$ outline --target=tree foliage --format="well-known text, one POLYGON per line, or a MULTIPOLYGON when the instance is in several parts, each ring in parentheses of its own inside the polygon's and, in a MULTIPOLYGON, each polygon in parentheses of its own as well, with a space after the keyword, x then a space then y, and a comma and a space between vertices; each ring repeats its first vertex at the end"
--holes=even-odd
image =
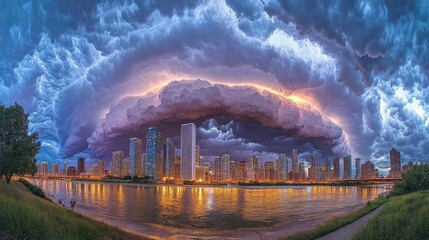
POLYGON ((421 163, 413 166, 412 169, 402 174, 402 181, 396 183, 390 195, 401 195, 413 192, 422 190, 429 189, 429 163, 421 163))
POLYGON ((33 173, 37 169, 35 157, 39 150, 41 145, 38 139, 38 133, 33 133, 29 134, 28 123, 28 116, 21 105, 14 103, 16 104, 9 107, 7 107, 0 105, 0 175, 5 176, 8 183, 9 183, 13 175, 16 174, 33 173))

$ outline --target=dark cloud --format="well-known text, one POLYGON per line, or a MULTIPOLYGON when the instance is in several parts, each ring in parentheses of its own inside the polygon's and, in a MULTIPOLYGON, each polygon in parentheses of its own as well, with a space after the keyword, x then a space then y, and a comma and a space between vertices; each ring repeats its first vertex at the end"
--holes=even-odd
MULTIPOLYGON (((169 126, 193 119, 201 125, 200 131, 209 129, 206 120, 213 119, 213 128, 234 132, 232 139, 220 139, 212 136, 201 139, 207 149, 213 143, 213 148, 222 149, 222 141, 238 159, 241 152, 264 154, 270 158, 276 153, 289 151, 279 149, 284 145, 301 147, 304 157, 316 151, 319 156, 347 152, 346 147, 350 148, 354 155, 375 160, 378 165, 385 167, 388 150, 392 147, 402 150, 404 161, 427 161, 428 107, 429 97, 428 6, 426 1, 362 1, 356 2, 332 1, 126 1, 10 1, 2 5, 0 17, 0 100, 3 105, 18 101, 31 113, 30 129, 39 132, 43 145, 39 158, 49 161, 83 154, 88 157, 101 153, 106 154, 116 145, 121 148, 127 144, 126 138, 136 134, 143 135, 147 123, 155 123, 158 115, 180 109, 176 114, 163 115, 159 125, 167 135, 178 136, 169 126), (156 101, 155 95, 143 94, 162 83, 182 79, 207 79, 217 83, 226 78, 230 83, 254 83, 275 88, 286 94, 297 94, 313 101, 317 111, 300 112, 300 116, 313 121, 300 122, 307 127, 301 129, 293 127, 279 131, 279 126, 271 122, 272 114, 280 109, 277 101, 251 94, 242 96, 266 104, 262 107, 237 109, 238 113, 229 113, 226 105, 231 89, 215 85, 196 92, 207 97, 191 96, 182 89, 170 89, 156 101), (317 121, 324 118, 335 120, 339 127, 330 129, 324 121, 317 121), (337 143, 338 132, 346 133, 347 146, 343 138, 337 143), (94 139, 103 139, 107 144, 92 146, 94 139), (185 98, 194 104, 184 105, 181 99, 185 98), (225 123, 217 114, 228 116, 225 123), (245 135, 253 131, 261 134, 245 135)), ((286 116, 298 116, 291 108, 286 116)), ((291 119, 281 125, 291 126, 291 119)), ((221 151, 208 151, 213 155, 221 151)))

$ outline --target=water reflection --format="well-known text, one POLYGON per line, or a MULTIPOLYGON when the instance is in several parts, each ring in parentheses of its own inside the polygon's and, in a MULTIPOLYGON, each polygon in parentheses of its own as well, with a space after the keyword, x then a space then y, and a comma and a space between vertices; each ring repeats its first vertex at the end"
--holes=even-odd
POLYGON ((383 191, 385 186, 363 187, 300 186, 260 187, 213 187, 154 185, 130 185, 65 181, 61 180, 33 179, 33 183, 41 186, 48 194, 53 195, 57 199, 68 201, 73 198, 78 202, 78 207, 95 212, 103 217, 118 219, 125 222, 137 224, 144 224, 148 223, 180 229, 192 229, 198 231, 206 229, 227 231, 246 228, 269 227, 280 224, 284 225, 299 221, 310 221, 345 208, 366 202, 374 198, 383 191))

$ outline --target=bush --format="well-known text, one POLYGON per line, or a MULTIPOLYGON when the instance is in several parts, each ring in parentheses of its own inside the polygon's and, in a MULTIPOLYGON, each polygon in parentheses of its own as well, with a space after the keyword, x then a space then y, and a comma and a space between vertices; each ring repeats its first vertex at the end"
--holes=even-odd
POLYGON ((396 183, 392 191, 391 191, 390 195, 395 196, 401 195, 422 190, 429 189, 429 163, 420 163, 422 164, 417 164, 412 167, 412 169, 402 174, 402 181, 396 183))
POLYGON ((46 196, 42 189, 37 186, 36 186, 32 184, 26 180, 22 178, 19 178, 18 182, 22 183, 25 186, 34 194, 40 197, 45 198, 46 198, 46 196))

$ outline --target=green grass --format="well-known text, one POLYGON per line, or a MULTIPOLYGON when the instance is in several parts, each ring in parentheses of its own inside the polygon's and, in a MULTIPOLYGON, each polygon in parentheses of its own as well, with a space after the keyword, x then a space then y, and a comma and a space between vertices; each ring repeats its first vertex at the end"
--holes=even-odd
POLYGON ((362 208, 354 212, 347 214, 343 216, 336 217, 330 220, 323 224, 319 225, 314 229, 307 231, 301 232, 291 236, 287 237, 286 240, 305 240, 314 239, 320 237, 338 229, 348 224, 353 222, 359 218, 367 214, 388 201, 385 197, 380 197, 373 201, 370 201, 362 208))
POLYGON ((19 183, 12 181, 10 185, 0 180, 0 239, 97 239, 139 239, 138 237, 124 232, 117 228, 111 227, 105 224, 92 220, 49 201, 32 194, 26 187, 19 183))
POLYGON ((387 239, 391 240, 400 239, 429 239, 429 190, 425 190, 391 198, 393 199, 375 216, 369 220, 365 226, 353 237, 354 240, 367 239, 376 239, 383 240, 387 239))

